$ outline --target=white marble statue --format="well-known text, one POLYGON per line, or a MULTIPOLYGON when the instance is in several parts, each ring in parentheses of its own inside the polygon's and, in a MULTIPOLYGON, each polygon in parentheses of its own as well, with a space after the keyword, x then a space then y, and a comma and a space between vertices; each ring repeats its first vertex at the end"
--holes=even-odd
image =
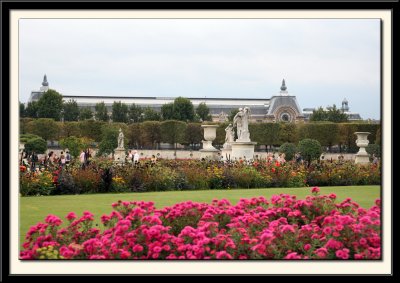
POLYGON ((121 128, 119 129, 118 144, 118 148, 124 148, 124 135, 121 128))
POLYGON ((237 133, 238 139, 235 141, 246 142, 250 142, 250 135, 248 127, 249 123, 250 114, 250 110, 248 106, 243 108, 239 108, 239 111, 235 116, 233 120, 234 122, 234 126, 236 123, 237 133))
POLYGON ((232 124, 229 124, 227 128, 225 130, 226 133, 225 142, 223 146, 223 148, 229 148, 232 142, 234 142, 234 132, 232 124))

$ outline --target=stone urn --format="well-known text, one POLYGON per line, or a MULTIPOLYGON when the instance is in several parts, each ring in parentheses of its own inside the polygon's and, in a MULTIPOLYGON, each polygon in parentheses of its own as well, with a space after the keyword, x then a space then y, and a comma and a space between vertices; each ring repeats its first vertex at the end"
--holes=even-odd
POLYGON ((356 132, 353 134, 357 135, 356 145, 360 148, 358 152, 355 156, 355 163, 369 163, 369 155, 366 151, 366 147, 368 146, 369 142, 368 138, 367 138, 370 133, 371 132, 356 132))
POLYGON ((217 150, 212 146, 212 142, 215 140, 216 136, 216 130, 218 127, 218 125, 201 125, 201 126, 204 130, 204 141, 202 141, 204 150, 217 150))

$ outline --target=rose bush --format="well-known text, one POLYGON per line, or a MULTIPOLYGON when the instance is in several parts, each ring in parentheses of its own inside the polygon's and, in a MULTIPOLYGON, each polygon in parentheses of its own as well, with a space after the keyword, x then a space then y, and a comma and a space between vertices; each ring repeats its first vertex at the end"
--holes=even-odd
POLYGON ((44 222, 31 227, 26 236, 26 240, 20 253, 20 259, 342 259, 381 259, 381 209, 379 200, 369 209, 362 208, 349 198, 340 203, 335 203, 336 195, 319 195, 319 188, 314 187, 311 195, 302 200, 297 200, 295 196, 284 194, 274 196, 269 200, 262 197, 241 200, 234 206, 226 200, 214 200, 211 204, 199 203, 188 201, 157 210, 152 202, 122 201, 112 204, 114 211, 101 217, 104 229, 93 228, 94 217, 88 210, 80 217, 71 212, 66 217, 68 225, 62 226, 62 220, 54 215, 47 216, 44 222))

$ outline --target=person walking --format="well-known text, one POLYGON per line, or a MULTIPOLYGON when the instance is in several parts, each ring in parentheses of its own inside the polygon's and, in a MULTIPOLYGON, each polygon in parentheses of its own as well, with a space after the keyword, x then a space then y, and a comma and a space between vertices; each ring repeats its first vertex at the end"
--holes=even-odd
POLYGON ((81 150, 80 157, 79 157, 81 165, 81 168, 84 169, 85 169, 85 151, 83 150, 81 150))
POLYGON ((133 156, 133 164, 136 165, 139 163, 139 155, 136 149, 133 153, 134 153, 133 156))

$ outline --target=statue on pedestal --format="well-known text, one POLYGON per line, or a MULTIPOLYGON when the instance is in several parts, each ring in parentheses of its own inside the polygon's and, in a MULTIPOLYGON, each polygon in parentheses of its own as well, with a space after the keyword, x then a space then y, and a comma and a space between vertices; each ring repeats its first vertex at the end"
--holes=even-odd
POLYGON ((250 110, 248 106, 243 108, 239 108, 239 111, 235 116, 233 120, 235 126, 236 124, 238 139, 235 141, 246 142, 250 142, 250 135, 248 127, 250 114, 250 110))
POLYGON ((118 148, 124 148, 124 136, 121 128, 119 129, 118 144, 118 148))
POLYGON ((229 148, 231 147, 231 143, 234 142, 234 132, 232 124, 229 124, 227 128, 225 130, 226 133, 225 142, 223 146, 223 148, 229 148))

